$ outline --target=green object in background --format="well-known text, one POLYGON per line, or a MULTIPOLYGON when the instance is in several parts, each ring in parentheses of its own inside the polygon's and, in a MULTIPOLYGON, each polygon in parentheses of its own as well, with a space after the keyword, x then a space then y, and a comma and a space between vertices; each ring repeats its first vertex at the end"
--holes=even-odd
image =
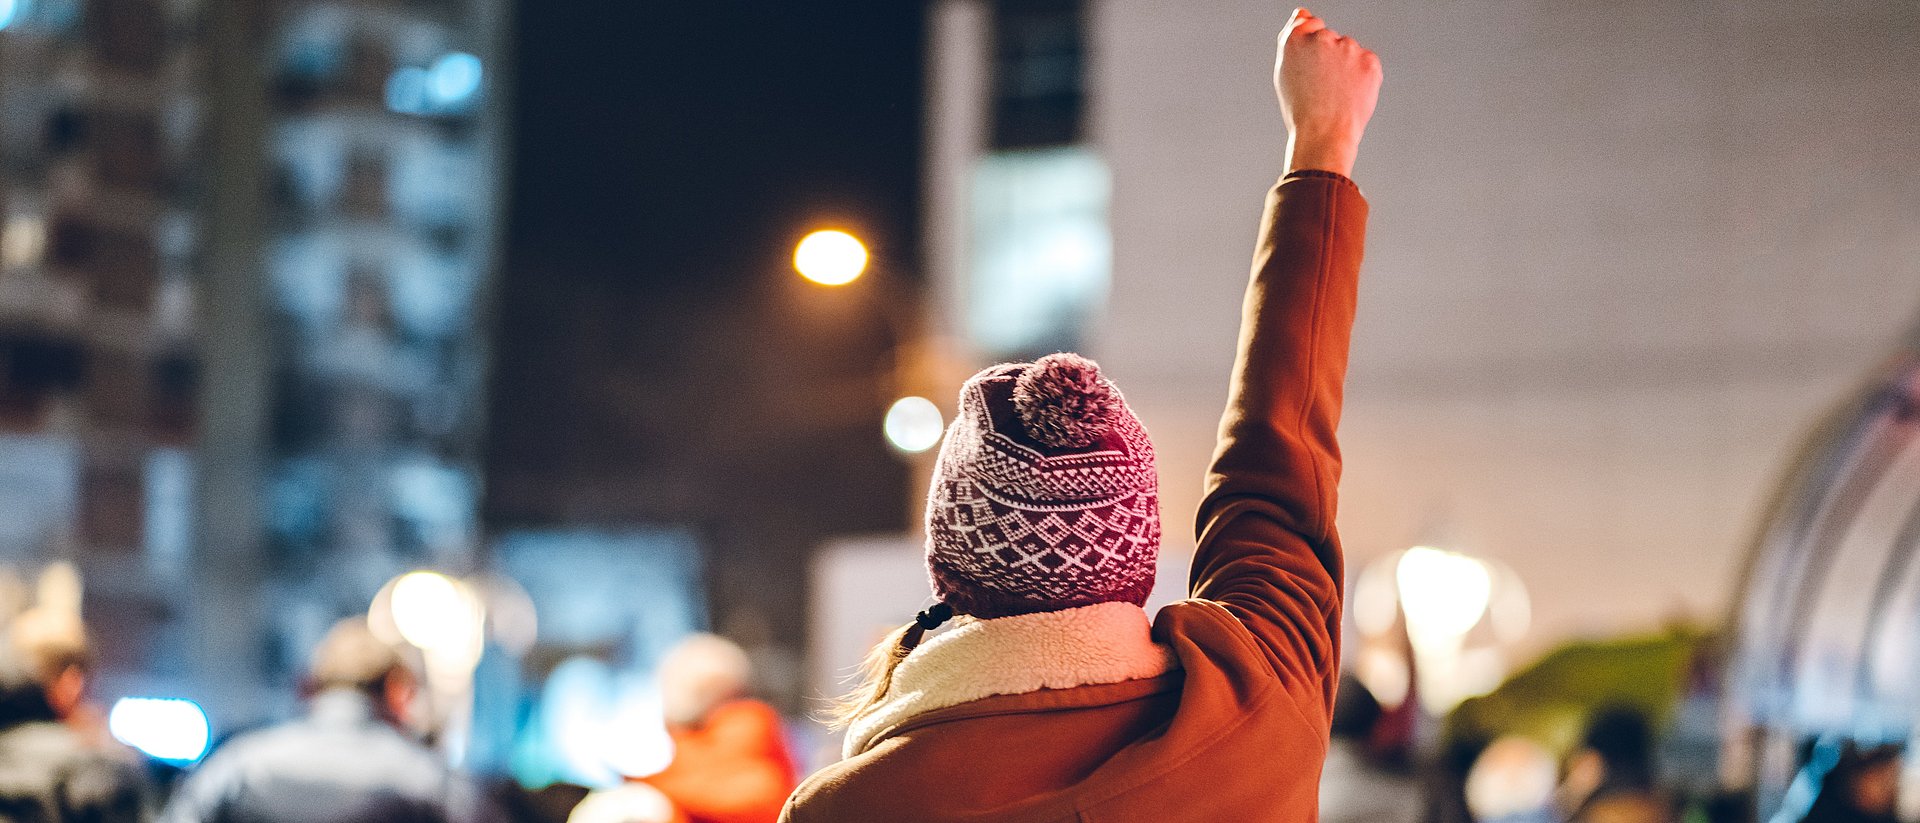
POLYGON ((1575 642, 1554 650, 1516 674, 1491 693, 1465 701, 1447 716, 1444 736, 1449 747, 1471 741, 1485 742, 1515 734, 1542 744, 1558 756, 1564 756, 1578 746, 1590 716, 1601 708, 1622 707, 1641 710, 1657 729, 1664 728, 1685 692, 1691 663, 1710 635, 1694 629, 1677 629, 1664 634, 1594 642, 1575 642))

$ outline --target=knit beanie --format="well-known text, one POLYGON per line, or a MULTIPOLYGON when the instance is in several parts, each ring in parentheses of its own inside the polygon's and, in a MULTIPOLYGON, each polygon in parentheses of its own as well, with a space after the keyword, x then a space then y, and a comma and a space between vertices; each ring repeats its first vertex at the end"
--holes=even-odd
POLYGON ((1147 431, 1093 361, 1065 352, 1027 363, 998 365, 979 372, 963 385, 957 416, 947 431, 934 471, 927 509, 927 564, 935 595, 955 612, 985 618, 1059 610, 1104 602, 1144 603, 1153 585, 1160 531, 1154 452, 1147 431))

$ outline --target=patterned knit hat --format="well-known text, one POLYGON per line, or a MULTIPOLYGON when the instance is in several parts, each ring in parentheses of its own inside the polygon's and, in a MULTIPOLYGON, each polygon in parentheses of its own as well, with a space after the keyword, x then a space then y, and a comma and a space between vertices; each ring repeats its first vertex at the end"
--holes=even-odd
POLYGON ((976 373, 962 388, 959 413, 946 434, 934 471, 927 510, 927 561, 935 595, 956 612, 986 618, 1058 610, 1110 601, 1143 603, 1153 585, 1160 532, 1154 452, 1146 430, 1093 362, 1074 354, 1054 354, 1030 364, 1005 364, 976 373))

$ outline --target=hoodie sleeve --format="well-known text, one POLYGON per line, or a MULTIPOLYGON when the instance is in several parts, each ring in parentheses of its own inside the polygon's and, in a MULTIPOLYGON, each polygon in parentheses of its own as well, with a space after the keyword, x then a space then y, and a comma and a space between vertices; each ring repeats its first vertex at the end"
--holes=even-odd
POLYGON ((1343 567, 1334 521, 1341 457, 1336 439, 1369 205, 1351 180, 1329 172, 1295 172, 1282 179, 1268 196, 1246 296, 1229 395, 1197 520, 1198 544, 1190 579, 1192 597, 1221 603, 1251 631, 1281 676, 1297 685, 1316 684, 1329 705, 1337 676, 1343 567))

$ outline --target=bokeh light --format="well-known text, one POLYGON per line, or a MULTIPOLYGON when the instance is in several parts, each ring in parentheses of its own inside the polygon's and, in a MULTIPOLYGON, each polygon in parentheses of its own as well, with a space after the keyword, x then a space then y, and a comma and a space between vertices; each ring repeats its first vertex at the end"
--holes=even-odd
POLYGON ((472 589, 484 605, 488 637, 514 655, 525 655, 533 650, 539 635, 537 609, 528 591, 518 582, 507 576, 495 574, 483 577, 471 582, 472 589))
POLYGON ((6 30, 24 16, 27 0, 0 0, 0 30, 6 30))
POLYGON ((429 87, 429 73, 424 69, 410 66, 397 69, 389 76, 385 89, 385 97, 388 108, 396 113, 417 115, 428 113, 431 107, 429 87))
POLYGON ((484 74, 482 60, 473 54, 462 52, 454 52, 439 57, 428 70, 426 78, 426 89, 435 104, 442 108, 458 108, 473 100, 481 89, 484 74))
POLYGON ((115 739, 156 759, 179 763, 190 763, 201 758, 208 750, 211 734, 207 716, 200 706, 189 700, 173 698, 145 698, 131 697, 117 700, 109 710, 108 723, 109 731, 115 739))
POLYGON ((433 655, 463 661, 470 657, 476 664, 483 641, 482 633, 484 617, 477 599, 460 583, 438 572, 416 571, 402 576, 393 584, 389 606, 394 627, 406 642, 433 655))
POLYGON ((908 453, 924 452, 938 443, 943 435, 944 423, 941 412, 933 402, 923 397, 911 396, 899 399, 889 408, 884 421, 884 431, 888 440, 895 448, 908 453))
POLYGON ((1469 771, 1465 785, 1466 803, 1477 820, 1511 819, 1533 819, 1550 807, 1558 778, 1556 760, 1543 746, 1525 738, 1509 736, 1494 741, 1479 757, 1469 771))
POLYGON ((1480 621, 1490 602, 1492 581, 1487 565, 1467 555, 1419 545, 1406 551, 1394 569, 1402 609, 1407 621, 1408 633, 1415 646, 1453 645, 1480 621))
POLYGON ((808 280, 824 285, 836 286, 851 283, 863 273, 869 261, 868 251, 862 243, 852 235, 840 230, 821 230, 808 234, 796 247, 793 263, 796 270, 808 280))

